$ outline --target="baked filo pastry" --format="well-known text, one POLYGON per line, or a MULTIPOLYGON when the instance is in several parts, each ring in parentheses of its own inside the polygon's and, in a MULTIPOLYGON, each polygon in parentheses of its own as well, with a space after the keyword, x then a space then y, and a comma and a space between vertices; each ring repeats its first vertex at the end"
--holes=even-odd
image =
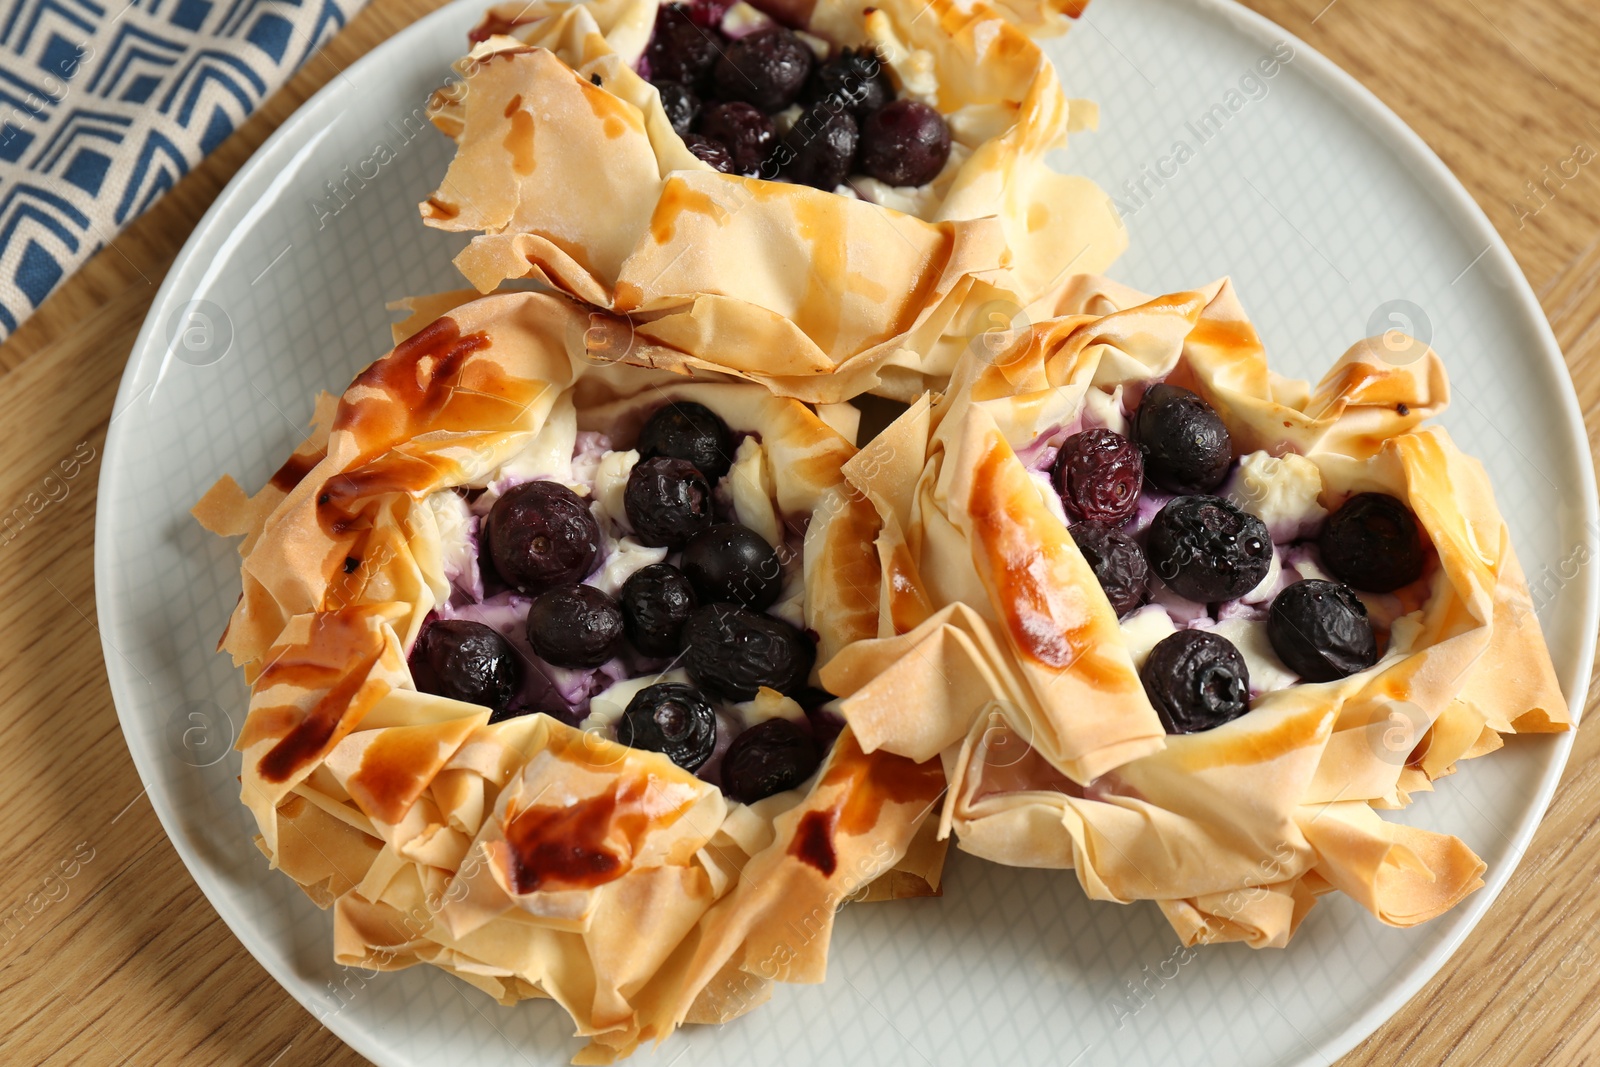
POLYGON ((462 294, 416 302, 393 351, 365 369, 338 400, 320 403, 316 430, 253 498, 224 477, 194 509, 210 530, 243 537, 243 594, 221 642, 251 682, 250 710, 240 737, 242 800, 256 818, 259 848, 333 916, 335 960, 385 970, 429 962, 509 1003, 534 996, 557 1000, 589 1041, 578 1062, 607 1063, 684 1022, 723 1022, 765 1000, 771 981, 821 981, 835 908, 850 895, 903 896, 936 892, 941 849, 928 818, 944 785, 939 763, 863 751, 814 682, 814 661, 877 629, 871 508, 845 494, 840 468, 853 454, 854 425, 725 374, 687 377, 591 357, 591 312, 555 294, 462 294))
POLYGON ((1075 281, 1059 302, 1085 310, 1023 329, 991 359, 964 362, 944 398, 919 402, 844 468, 880 512, 880 638, 847 648, 821 674, 864 749, 943 761, 950 784, 939 825, 968 851, 1008 865, 1073 869, 1092 899, 1157 901, 1185 944, 1241 940, 1257 948, 1284 945, 1320 894, 1342 890, 1386 924, 1407 927, 1441 914, 1479 886, 1485 864, 1458 838, 1382 819, 1466 759, 1500 749, 1503 734, 1565 731, 1572 724, 1515 554, 1483 468, 1427 419, 1445 409, 1449 389, 1439 356, 1419 343, 1361 342, 1344 354, 1316 386, 1276 376, 1229 282, 1153 299, 1092 277, 1075 281))
POLYGON ((429 110, 434 123, 457 142, 456 154, 438 190, 420 208, 428 226, 477 234, 455 263, 482 292, 513 278, 536 278, 591 304, 629 315, 642 336, 695 356, 726 362, 731 340, 750 354, 740 369, 801 400, 835 402, 869 390, 910 400, 927 385, 942 386, 975 321, 987 327, 996 307, 1006 319, 1071 274, 1104 270, 1126 245, 1126 233, 1108 196, 1092 182, 1048 169, 1043 156, 1097 120, 1094 105, 1065 97, 1053 67, 1009 10, 978 0, 889 0, 875 5, 829 0, 773 7, 784 23, 744 3, 538 0, 490 9, 455 82, 436 93, 429 110))

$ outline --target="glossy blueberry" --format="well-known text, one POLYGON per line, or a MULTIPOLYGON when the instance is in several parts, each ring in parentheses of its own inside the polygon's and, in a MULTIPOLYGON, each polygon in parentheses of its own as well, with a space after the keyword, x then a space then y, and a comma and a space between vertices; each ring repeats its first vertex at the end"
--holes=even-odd
POLYGON ((699 769, 712 754, 716 741, 716 714, 703 693, 694 686, 674 683, 660 683, 643 688, 632 698, 617 725, 617 738, 620 743, 643 750, 663 753, 676 764, 691 773, 699 769))
POLYGON ((660 657, 675 656, 680 650, 683 625, 699 602, 688 578, 677 568, 665 562, 644 567, 630 575, 621 589, 619 600, 623 613, 626 637, 635 648, 646 655, 660 657))
POLYGON ((474 621, 434 619, 423 628, 408 661, 418 691, 488 707, 498 714, 505 711, 520 687, 522 675, 517 653, 505 637, 487 625, 474 621))
POLYGON ((762 536, 749 528, 734 522, 712 525, 691 539, 683 550, 681 566, 702 602, 728 601, 760 611, 777 601, 782 589, 781 568, 777 554, 762 536))
POLYGON ((1249 687, 1248 667, 1242 655, 1227 639, 1211 631, 1186 628, 1161 640, 1150 653, 1140 674, 1144 689, 1168 733, 1179 734, 1200 732, 1233 720, 1248 711, 1249 687))
POLYGON ((1304 580, 1288 586, 1272 602, 1267 623, 1267 635, 1281 662, 1307 682, 1334 681, 1372 666, 1377 660, 1376 640, 1365 606, 1348 586, 1323 580, 1304 580))
POLYGON ((885 105, 867 117, 862 127, 858 163, 864 173, 891 186, 921 186, 933 180, 942 170, 950 153, 951 141, 948 125, 940 114, 930 106, 917 101, 902 99, 885 105))
POLYGON ((1147 389, 1134 420, 1133 436, 1145 454, 1145 473, 1150 482, 1164 491, 1183 494, 1211 493, 1226 478, 1233 456, 1230 436, 1221 419, 1205 400, 1189 390, 1162 383, 1147 389))
POLYGON ((1068 515, 1075 519, 1115 526, 1123 525, 1137 511, 1145 464, 1141 452, 1133 442, 1109 429, 1091 429, 1070 436, 1062 445, 1052 471, 1053 482, 1068 515))
POLYGON ((747 102, 769 114, 784 110, 797 99, 811 71, 815 57, 810 47, 793 32, 781 26, 774 25, 763 28, 731 42, 716 63, 713 74, 716 91, 720 99, 747 102))
POLYGON ((526 623, 526 637, 536 654, 554 666, 570 669, 596 668, 616 655, 622 647, 624 628, 623 614, 616 601, 602 591, 592 586, 575 584, 552 589, 533 598, 526 623))
POLYGON ((733 701, 753 700, 759 688, 766 687, 788 695, 805 687, 815 656, 814 646, 801 632, 781 620, 728 603, 716 603, 700 607, 691 614, 683 630, 684 665, 693 680, 711 693, 733 701))
POLYGON ((873 112, 893 101, 895 96, 893 86, 877 57, 869 51, 847 47, 828 60, 817 65, 803 92, 802 99, 808 104, 834 102, 850 112, 859 120, 863 120, 873 112))
POLYGON ((704 109, 700 117, 698 131, 701 135, 725 147, 733 162, 735 174, 757 175, 765 163, 771 169, 771 159, 778 140, 769 117, 754 106, 745 102, 735 101, 714 104, 704 109))
POLYGON ((638 461, 631 470, 624 491, 624 509, 637 539, 643 545, 681 548, 695 534, 712 524, 713 502, 710 487, 706 479, 694 465, 684 460, 659 456, 638 461))
POLYGON ((533 481, 508 489, 493 505, 484 527, 490 561, 502 579, 520 592, 533 594, 558 585, 576 582, 589 574, 594 568, 600 548, 600 529, 586 502, 565 486, 551 481, 533 481))
POLYGON ((699 97, 688 87, 678 82, 659 82, 657 88, 663 109, 674 130, 680 137, 690 133, 700 112, 701 104, 699 97))
POLYGON ((751 727, 735 738, 724 755, 721 767, 722 788, 725 794, 743 803, 752 803, 802 784, 815 772, 823 757, 820 747, 811 735, 791 721, 774 717, 751 727))
POLYGON ((1151 574, 1149 564, 1142 549, 1134 541, 1113 529, 1094 523, 1079 523, 1071 527, 1071 534, 1080 551, 1090 566, 1117 615, 1121 617, 1147 603, 1151 595, 1151 574))
POLYGON ((859 137, 856 121, 848 111, 832 112, 825 107, 816 109, 803 115, 784 139, 792 154, 782 168, 781 176, 784 180, 828 191, 832 191, 844 182, 853 169, 859 137))
POLYGON ((658 85, 671 81, 694 89, 706 84, 722 50, 728 46, 726 40, 718 30, 697 24, 692 10, 683 4, 668 4, 659 8, 652 37, 646 53, 651 81, 658 85))
POLYGON ((704 405, 690 401, 674 401, 665 405, 652 414, 641 430, 636 448, 644 459, 662 456, 691 462, 712 484, 723 477, 730 468, 734 454, 733 434, 721 418, 704 405))
POLYGON ((683 136, 684 144, 694 156, 720 173, 733 174, 738 173, 731 154, 725 146, 699 134, 690 133, 683 136))
POLYGON ((1207 496, 1175 497, 1158 512, 1147 533, 1146 553, 1154 573, 1179 596, 1207 604, 1236 599, 1258 586, 1270 570, 1274 550, 1264 523, 1223 498, 1207 496))
POLYGON ((1388 494, 1369 492, 1353 495, 1327 519, 1318 538, 1318 544, 1325 567, 1334 577, 1355 588, 1373 592, 1389 592, 1416 581, 1423 572, 1426 553, 1425 539, 1414 514, 1403 502, 1388 494))

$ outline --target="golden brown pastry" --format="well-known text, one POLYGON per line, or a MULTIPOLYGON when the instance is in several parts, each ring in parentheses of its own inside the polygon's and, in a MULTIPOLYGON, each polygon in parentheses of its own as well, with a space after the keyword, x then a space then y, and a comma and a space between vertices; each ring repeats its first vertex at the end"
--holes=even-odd
POLYGON ((1484 864, 1459 839, 1381 819, 1466 759, 1500 748, 1504 733, 1564 731, 1571 724, 1521 571, 1483 469, 1426 419, 1444 409, 1449 392, 1440 358, 1419 344, 1399 363, 1373 341, 1354 345, 1314 388, 1270 373, 1262 345, 1227 281, 1152 299, 1102 279, 1081 278, 1058 294, 1059 305, 1084 311, 1033 325, 993 359, 964 361, 942 400, 919 402, 844 468, 881 515, 879 638, 850 646, 822 670, 863 748, 943 761, 950 783, 939 826, 970 852, 1008 865, 1071 868, 1094 899, 1157 901, 1186 944, 1242 940, 1256 947, 1283 946, 1320 893, 1342 890, 1389 925, 1410 926, 1442 913, 1480 885, 1484 864), (1222 463, 1199 488, 1161 489, 1154 481, 1194 477, 1211 446, 1200 422, 1182 424, 1180 458, 1164 452, 1156 411, 1174 403, 1221 418, 1222 463), (1092 444, 1112 457, 1143 456, 1131 498, 1110 475, 1080 484, 1076 465, 1092 444), (1105 564, 1123 549, 1096 524, 1141 547, 1136 558, 1105 564), (1393 551, 1364 560, 1346 546, 1370 543, 1393 551), (1210 597, 1192 591, 1225 578, 1233 591, 1210 597), (1189 522, 1198 513, 1227 545, 1189 522), (1142 586, 1127 577, 1142 564, 1151 568, 1142 586))
MULTIPOLYGON (((394 350, 363 371, 339 400, 319 403, 316 431, 253 498, 225 477, 194 509, 209 530, 243 537, 243 594, 220 645, 246 670, 253 697, 240 739, 242 798, 257 820, 260 849, 333 915, 336 960, 386 970, 430 962, 509 1003, 534 996, 558 1000, 589 1043, 578 1062, 607 1063, 684 1022, 722 1022, 762 1002, 772 981, 821 981, 834 909, 858 891, 882 898, 936 892, 942 844, 917 836, 945 783, 939 765, 862 749, 806 688, 810 630, 822 659, 875 628, 876 561, 860 532, 873 526, 870 508, 844 493, 840 466, 854 454, 847 412, 815 409, 721 374, 682 375, 596 356, 591 312, 558 295, 515 293, 472 300, 461 293, 415 301, 394 350), (696 641, 677 659, 648 655, 611 632, 601 661, 578 664, 531 642, 571 638, 578 628, 524 624, 549 596, 501 562, 521 535, 502 510, 531 486, 578 510, 556 513, 587 529, 581 585, 551 585, 609 604, 638 572, 679 550, 652 543, 653 513, 634 508, 635 474, 658 463, 754 535, 782 566, 757 614, 799 673, 765 676, 698 709, 681 690, 708 691, 696 641), (709 498, 688 460, 641 458, 634 444, 657 413, 688 401, 716 414, 735 435, 709 498), (798 953, 774 961, 773 942, 791 921, 815 932, 798 953), (463 668, 429 658, 436 647, 492 650, 463 668), (638 701, 677 685, 676 710, 638 701), (439 646, 447 624, 481 644, 439 646)), ((572 540, 553 518, 527 559, 554 560, 572 540)))
MULTIPOLYGON (((700 358, 726 362, 730 347, 752 353, 738 368, 785 395, 832 403, 869 390, 909 400, 946 379, 955 358, 1001 307, 1007 319, 1072 274, 1104 270, 1126 245, 1126 233, 1108 197, 1089 180, 1050 171, 1042 157, 1097 120, 1093 105, 1064 97, 1053 67, 1022 28, 1055 29, 1080 5, 893 0, 870 6, 827 0, 768 8, 804 32, 806 45, 835 60, 845 47, 857 50, 887 75, 901 100, 937 110, 948 129, 949 155, 936 176, 912 188, 857 173, 830 189, 765 179, 793 176, 790 160, 813 139, 796 135, 815 114, 796 102, 775 115, 778 135, 761 134, 735 173, 721 173, 687 146, 701 135, 676 132, 657 86, 646 80, 657 26, 670 12, 655 0, 541 1, 492 8, 456 83, 435 95, 431 117, 459 146, 450 170, 421 213, 431 227, 477 234, 456 264, 485 293, 509 278, 534 278, 589 303, 627 315, 641 336, 700 358)), ((778 28, 770 17, 744 4, 707 0, 735 40, 778 28)))

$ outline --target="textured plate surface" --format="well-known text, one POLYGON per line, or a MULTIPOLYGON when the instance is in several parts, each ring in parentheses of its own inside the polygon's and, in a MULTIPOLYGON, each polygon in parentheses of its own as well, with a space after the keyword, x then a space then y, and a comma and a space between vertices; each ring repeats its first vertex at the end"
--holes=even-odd
MULTIPOLYGON (((241 941, 310 1012, 377 1064, 561 1064, 576 1050, 563 1013, 546 1002, 506 1008, 430 969, 377 976, 330 963, 330 922, 254 849, 252 821, 237 800, 238 755, 230 751, 248 696, 240 676, 212 648, 238 593, 237 555, 190 520, 187 508, 223 472, 259 486, 301 437, 318 389, 338 390, 387 345, 387 300, 460 285, 449 262, 460 240, 423 229, 413 208, 445 170, 450 145, 423 122, 425 95, 444 78, 482 1, 465 0, 412 26, 346 72, 289 120, 222 194, 171 271, 129 361, 107 445, 96 540, 97 593, 105 656, 125 735, 157 813, 194 877, 241 941)), ((1581 704, 1594 642, 1596 593, 1594 477, 1577 407, 1555 343, 1521 274, 1479 210, 1419 140, 1357 85, 1278 28, 1232 5, 1194 0, 1099 0, 1069 40, 1049 43, 1070 92, 1102 102, 1102 132, 1078 137, 1063 164, 1096 178, 1116 195, 1132 229, 1132 248, 1113 274, 1152 293, 1183 289, 1231 272, 1280 372, 1315 378, 1354 340, 1395 326, 1425 336, 1445 356, 1456 394, 1444 424, 1488 465, 1529 577, 1568 697, 1581 704), (1266 78, 1257 62, 1277 50, 1278 64, 1266 78)), ((1089 903, 1070 874, 1002 869, 953 854, 943 900, 848 907, 841 916, 826 985, 779 988, 773 1003, 722 1029, 690 1028, 638 1063, 883 1064, 1261 1065, 1330 1063, 1404 1003, 1471 930, 1524 851, 1571 748, 1567 737, 1515 739, 1503 753, 1470 764, 1397 818, 1461 836, 1489 863, 1488 886, 1446 917, 1412 932, 1386 929, 1342 896, 1319 904, 1288 951, 1211 948, 1189 959, 1154 906, 1089 903)))

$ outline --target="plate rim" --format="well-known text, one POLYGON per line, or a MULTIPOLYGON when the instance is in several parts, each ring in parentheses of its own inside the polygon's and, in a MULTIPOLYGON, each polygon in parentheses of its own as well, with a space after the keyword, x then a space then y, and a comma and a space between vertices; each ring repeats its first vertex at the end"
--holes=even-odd
MULTIPOLYGON (((191 271, 219 216, 232 210, 249 185, 268 172, 275 174, 316 136, 317 118, 332 108, 344 111, 338 97, 341 77, 352 79, 388 62, 387 54, 399 50, 401 42, 426 35, 435 25, 452 24, 461 12, 487 4, 490 0, 454 0, 393 33, 330 80, 290 113, 224 186, 197 223, 167 271, 129 353, 113 404, 105 442, 102 471, 113 471, 112 458, 121 450, 127 423, 119 430, 116 420, 144 391, 135 387, 160 326, 173 309, 176 287, 191 271)), ((214 876, 181 829, 177 814, 164 790, 150 790, 143 774, 139 776, 164 833, 207 902, 257 964, 316 1021, 377 1067, 413 1067, 342 1011, 324 1012, 303 988, 308 984, 289 968, 257 951, 254 942, 263 938, 244 909, 233 907, 225 895, 213 892, 214 876)), ((138 722, 133 711, 133 683, 121 670, 124 661, 107 636, 115 621, 112 607, 119 599, 110 582, 101 578, 111 572, 109 509, 103 506, 97 482, 93 567, 97 625, 109 684, 120 727, 137 773, 140 769, 138 722)))
MULTIPOLYGON (((1481 207, 1427 143, 1367 87, 1299 36, 1235 0, 1178 0, 1259 44, 1286 40, 1296 49, 1295 64, 1311 84, 1393 151, 1417 185, 1433 195, 1457 234, 1478 236, 1487 246, 1480 259, 1508 282, 1499 288, 1504 309, 1515 314, 1539 341, 1537 356, 1556 380, 1564 423, 1559 437, 1576 458, 1581 476, 1579 519, 1587 529, 1600 529, 1600 498, 1596 489, 1594 464, 1571 374, 1553 331, 1527 278, 1481 207)), ((1590 568, 1585 580, 1574 585, 1583 596, 1580 645, 1569 681, 1574 728, 1560 735, 1543 735, 1551 749, 1537 789, 1510 838, 1512 857, 1486 873, 1485 886, 1449 914, 1449 934, 1410 965, 1379 999, 1340 1030, 1310 1048, 1311 1056, 1292 1061, 1296 1067, 1339 1060, 1406 1005, 1467 941, 1516 871, 1548 809, 1573 747, 1596 654, 1595 639, 1600 629, 1600 568, 1590 568)), ((340 104, 340 79, 335 77, 288 115, 232 177, 194 227, 167 272, 133 344, 119 384, 106 437, 103 470, 111 471, 128 428, 115 422, 139 398, 138 378, 148 367, 158 329, 171 312, 178 283, 190 274, 220 215, 234 211, 249 185, 278 172, 313 138, 320 117, 340 104)), ((297 1003, 359 1054, 384 1067, 410 1067, 351 1017, 318 1011, 298 974, 259 953, 253 941, 261 938, 249 915, 212 890, 214 877, 183 833, 169 796, 146 790, 164 833, 203 895, 237 940, 297 1003)), ((124 738, 137 772, 141 763, 135 688, 107 634, 114 630, 121 602, 111 583, 110 509, 97 503, 94 558, 96 614, 108 681, 124 738)), ((458 20, 461 12, 479 8, 488 0, 453 0, 383 40, 344 70, 347 77, 384 65, 403 43, 458 20)))

